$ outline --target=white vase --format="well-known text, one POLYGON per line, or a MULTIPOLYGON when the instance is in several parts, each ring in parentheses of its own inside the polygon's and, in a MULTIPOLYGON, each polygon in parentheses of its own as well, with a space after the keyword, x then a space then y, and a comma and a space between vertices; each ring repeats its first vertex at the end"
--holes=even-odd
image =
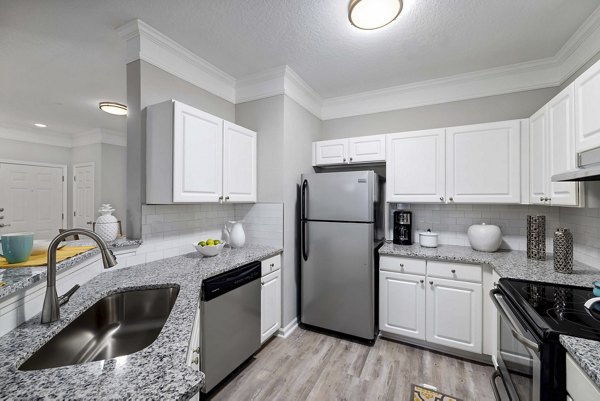
POLYGON ((474 250, 486 252, 494 252, 498 250, 502 242, 502 234, 500 228, 495 225, 488 225, 484 223, 480 224, 475 224, 469 227, 467 235, 471 246, 474 250))
POLYGON ((245 242, 245 233, 243 227, 242 221, 230 221, 226 224, 226 228, 228 235, 228 242, 232 248, 240 248, 244 246, 245 242))
POLYGON ((117 238, 119 230, 119 226, 118 221, 116 217, 111 214, 116 210, 112 208, 110 204, 102 204, 101 208, 98 211, 101 215, 97 218, 95 226, 95 231, 98 236, 107 242, 113 241, 117 238))

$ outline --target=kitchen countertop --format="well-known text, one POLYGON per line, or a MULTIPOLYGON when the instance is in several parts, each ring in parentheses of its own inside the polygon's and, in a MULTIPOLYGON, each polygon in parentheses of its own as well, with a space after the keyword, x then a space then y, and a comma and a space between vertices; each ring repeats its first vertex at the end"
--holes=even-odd
POLYGON ((385 243, 379 250, 380 255, 386 255, 423 258, 443 261, 485 264, 489 264, 501 277, 505 277, 551 283, 573 285, 587 287, 593 287, 593 282, 600 279, 600 271, 575 260, 573 274, 557 273, 553 267, 553 255, 548 253, 546 261, 531 260, 527 258, 526 252, 522 251, 501 250, 491 253, 476 251, 470 247, 447 245, 441 245, 436 248, 426 248, 416 244, 408 246, 385 243))
POLYGON ((561 343, 567 351, 588 375, 597 386, 600 387, 600 342, 564 335, 560 335, 560 341, 561 343))
MULTIPOLYGON (((0 299, 13 293, 46 279, 47 271, 47 266, 38 266, 36 267, 24 267, 0 269, 0 281, 5 283, 0 288, 0 299)), ((63 261, 57 264, 57 273, 76 265, 98 254, 99 250, 96 248, 70 258, 63 261)), ((142 240, 130 240, 121 238, 107 244, 113 249, 124 249, 135 248, 142 244, 142 240)), ((69 241, 67 245, 76 246, 96 245, 94 241, 88 240, 69 241)))
MULTIPOLYGON (((492 253, 476 251, 469 247, 461 246, 441 245, 436 248, 425 248, 418 245, 405 246, 386 243, 380 248, 379 253, 385 255, 425 258, 431 260, 484 264, 488 264, 502 277, 587 287, 593 287, 593 282, 600 279, 600 271, 582 263, 574 261, 574 270, 572 274, 566 274, 554 272, 552 254, 547 254, 547 261, 539 261, 528 259, 525 251, 518 251, 502 250, 492 253)), ((600 342, 570 336, 560 335, 560 341, 566 350, 600 388, 600 342)))
POLYGON ((18 399, 186 399, 197 393, 205 376, 185 364, 189 341, 200 292, 202 279, 230 270, 255 260, 263 259, 281 253, 281 249, 258 245, 248 245, 240 249, 225 248, 221 254, 212 258, 204 258, 197 253, 193 253, 117 270, 103 272, 81 287, 61 310, 61 320, 48 325, 41 325, 37 316, 0 338, 0 386, 3 398, 18 399), (97 301, 105 296, 126 290, 163 287, 178 284, 180 290, 172 311, 156 341, 146 348, 133 354, 109 360, 35 371, 20 371, 16 368, 59 331, 97 301))

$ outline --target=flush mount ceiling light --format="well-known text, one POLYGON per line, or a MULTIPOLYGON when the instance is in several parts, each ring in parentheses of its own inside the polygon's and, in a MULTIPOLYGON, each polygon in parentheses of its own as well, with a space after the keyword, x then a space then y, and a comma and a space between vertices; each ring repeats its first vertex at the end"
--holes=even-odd
POLYGON ((33 124, 37 127, 42 128, 46 128, 47 126, 46 124, 38 123, 33 124))
POLYGON ((402 0, 351 0, 349 6, 348 13, 348 17, 352 25, 360 29, 367 30, 372 30, 377 29, 389 24, 397 18, 401 11, 403 6, 402 0))
POLYGON ((113 102, 99 102, 99 107, 101 110, 110 114, 119 115, 126 115, 127 113, 127 106, 119 103, 113 102))

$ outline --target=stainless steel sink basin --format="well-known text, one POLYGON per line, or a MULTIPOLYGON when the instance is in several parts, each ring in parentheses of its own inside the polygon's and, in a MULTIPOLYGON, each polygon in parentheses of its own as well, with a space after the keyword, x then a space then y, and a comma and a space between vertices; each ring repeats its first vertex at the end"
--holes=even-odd
POLYGON ((171 311, 179 292, 178 286, 160 288, 128 291, 110 295, 101 299, 52 338, 17 369, 26 371, 57 367, 113 358, 134 353, 147 347, 155 341, 163 327, 171 311))

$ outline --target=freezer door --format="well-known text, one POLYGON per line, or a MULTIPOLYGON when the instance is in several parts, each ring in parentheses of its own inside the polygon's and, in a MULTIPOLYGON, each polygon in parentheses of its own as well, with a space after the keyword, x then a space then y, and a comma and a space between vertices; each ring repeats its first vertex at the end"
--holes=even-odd
POLYGON ((303 225, 305 230, 305 252, 308 260, 302 259, 301 276, 301 321, 306 324, 355 336, 370 340, 374 340, 375 326, 375 281, 376 277, 374 263, 373 223, 349 223, 304 221, 303 225))
POLYGON ((302 176, 302 218, 310 220, 318 220, 364 222, 370 222, 374 220, 373 210, 374 196, 374 188, 376 177, 374 171, 359 171, 357 172, 345 172, 306 174, 302 176))

